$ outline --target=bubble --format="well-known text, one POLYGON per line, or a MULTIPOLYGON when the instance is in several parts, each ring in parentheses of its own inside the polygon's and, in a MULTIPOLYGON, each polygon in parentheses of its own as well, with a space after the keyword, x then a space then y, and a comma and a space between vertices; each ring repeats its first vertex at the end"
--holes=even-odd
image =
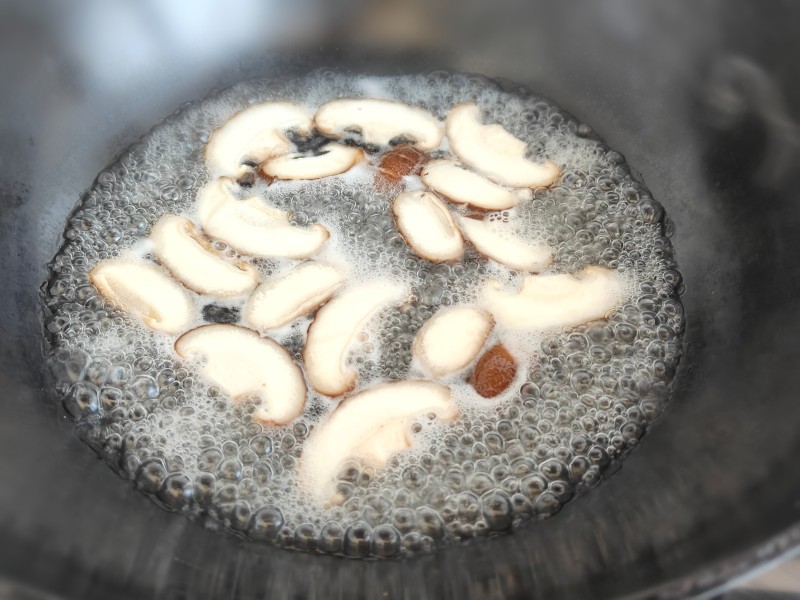
POLYGON ((383 524, 374 528, 372 534, 372 547, 371 551, 374 556, 382 558, 387 558, 395 556, 399 554, 402 540, 400 534, 392 525, 387 524, 383 524))
POLYGON ((313 551, 317 548, 318 542, 318 533, 313 524, 304 523, 297 526, 295 530, 293 544, 296 549, 307 551, 313 551))
POLYGON ((252 438, 249 443, 251 448, 257 456, 268 456, 272 453, 273 447, 271 437, 261 434, 252 438))
POLYGON ((153 377, 146 375, 138 375, 129 383, 128 388, 137 398, 145 399, 152 399, 158 397, 159 391, 159 385, 153 377))
POLYGON ((355 524, 347 528, 344 535, 343 549, 345 554, 352 557, 364 557, 369 555, 372 538, 372 528, 364 521, 355 523, 355 524))
POLYGON ((537 517, 542 518, 551 516, 560 510, 561 506, 556 495, 553 492, 547 491, 538 496, 533 505, 533 510, 537 517))
POLYGON ((236 459, 230 458, 222 461, 217 468, 217 474, 220 479, 233 481, 237 481, 241 479, 243 475, 243 467, 242 462, 236 459))
POLYGON ((130 376, 131 368, 125 364, 112 364, 107 373, 106 383, 113 386, 120 387, 125 384, 130 376))
POLYGON ((537 498, 547 487, 547 483, 545 479, 539 475, 533 474, 523 478, 520 483, 521 490, 528 498, 533 499, 537 498))
POLYGON ((167 474, 167 470, 163 463, 159 460, 149 460, 141 464, 136 474, 136 479, 137 483, 142 490, 146 492, 154 492, 158 491, 166 478, 167 474))
POLYGON ((192 480, 186 475, 182 473, 175 473, 167 477, 162 484, 158 494, 158 498, 167 505, 177 510, 183 509, 189 506, 193 498, 194 493, 192 480))
POLYGON ((406 486, 410 489, 418 489, 423 488, 427 480, 427 472, 422 468, 418 466, 408 466, 403 472, 403 480, 406 486))
POLYGON ((193 496, 196 502, 202 506, 209 506, 211 503, 216 491, 216 481, 214 475, 207 473, 201 473, 194 479, 194 485, 193 496))
POLYGON ((284 523, 284 517, 280 510, 274 507, 264 507, 254 513, 250 520, 247 531, 249 537, 255 540, 262 541, 271 541, 275 539, 282 528, 284 523))
POLYGON ((344 549, 345 533, 344 529, 337 523, 327 523, 322 529, 319 542, 320 549, 331 554, 338 554, 342 553, 344 549))
POLYGON ((74 418, 83 418, 98 412, 100 408, 99 395, 99 391, 95 385, 87 382, 78 382, 71 387, 67 396, 64 400, 64 407, 74 418))
POLYGON ((483 516, 489 529, 493 531, 505 531, 511 528, 512 522, 512 515, 513 511, 511 502, 507 495, 498 491, 486 493, 481 499, 483 516))

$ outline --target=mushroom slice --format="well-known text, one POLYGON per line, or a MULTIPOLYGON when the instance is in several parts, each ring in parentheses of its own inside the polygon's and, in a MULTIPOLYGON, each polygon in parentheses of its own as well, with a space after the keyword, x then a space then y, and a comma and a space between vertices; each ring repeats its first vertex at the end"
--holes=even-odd
POLYGON ((270 160, 263 165, 262 171, 266 176, 284 180, 311 180, 340 174, 352 168, 363 156, 363 151, 359 148, 347 146, 341 144, 331 143, 322 147, 319 154, 312 155, 300 153, 289 154, 270 160))
POLYGON ((412 191, 400 194, 393 202, 393 211, 399 229, 406 241, 418 255, 433 262, 456 260, 462 257, 464 252, 464 243, 463 238, 449 210, 433 193, 421 191, 412 191))
POLYGON ((375 180, 375 185, 380 191, 387 192, 400 185, 405 176, 418 174, 426 159, 426 154, 411 146, 405 145, 386 152, 382 156, 378 165, 375 180))
POLYGON ((531 195, 530 189, 509 190, 480 175, 461 166, 454 161, 444 160, 431 161, 422 171, 421 179, 425 185, 442 195, 452 202, 464 204, 480 209, 494 211, 507 209, 516 205, 519 201, 529 199, 531 195))
POLYGON ((221 388, 236 401, 252 397, 260 400, 253 417, 264 423, 280 425, 290 422, 302 413, 307 391, 301 370, 284 348, 270 339, 261 337, 252 330, 229 324, 211 324, 192 329, 177 340, 174 347, 177 354, 186 359, 200 359, 204 361, 202 372, 207 379, 221 388))
POLYGON ((411 443, 408 433, 408 422, 404 419, 398 419, 380 427, 368 438, 354 449, 352 455, 371 465, 384 465, 393 455, 410 447, 411 443))
POLYGON ((209 184, 199 192, 197 200, 198 213, 203 229, 211 236, 222 240, 241 253, 259 257, 281 257, 295 259, 307 258, 315 254, 327 240, 330 234, 326 228, 316 223, 308 228, 293 227, 289 221, 288 213, 267 205, 260 199, 254 196, 242 201, 236 200, 231 192, 235 183, 229 178, 221 177, 209 184))
POLYGON ((516 329, 541 331, 575 326, 592 320, 605 318, 607 313, 619 303, 623 295, 624 289, 622 278, 617 272, 591 265, 575 276, 567 274, 528 275, 524 278, 521 290, 515 293, 505 292, 497 280, 487 283, 483 291, 484 304, 500 324, 516 329))
POLYGON ((443 136, 441 124, 436 117, 426 110, 395 101, 365 98, 367 99, 341 99, 330 101, 319 108, 314 118, 314 123, 317 129, 326 136, 336 139, 344 138, 355 132, 360 132, 364 143, 384 147, 400 140, 411 143, 421 150, 428 151, 438 147, 443 136))
POLYGON ((464 163, 480 172, 495 182, 513 187, 549 187, 560 177, 560 168, 551 161, 538 164, 525 158, 527 145, 509 133, 499 124, 485 125, 481 123, 479 107, 474 104, 463 104, 455 107, 449 112, 446 121, 447 136, 452 150, 464 163))
POLYGON ((258 283, 258 274, 255 268, 244 262, 232 262, 215 250, 195 229, 194 225, 187 219, 174 215, 166 215, 159 220, 152 229, 150 237, 156 257, 179 280, 189 288, 201 294, 223 297, 237 296, 251 292, 258 283))
POLYGON ((532 272, 539 272, 545 269, 550 263, 552 259, 552 250, 547 244, 532 244, 517 237, 507 230, 508 226, 503 223, 495 223, 463 217, 459 217, 458 222, 464 236, 472 243, 476 250, 485 256, 514 270, 532 272))
POLYGON ((89 279, 102 295, 118 308, 132 314, 148 327, 159 332, 174 334, 187 327, 194 317, 193 302, 186 289, 172 279, 160 268, 152 263, 115 259, 101 262, 89 273, 89 279))
POLYGON ((458 412, 448 387, 436 383, 420 381, 404 381, 378 385, 345 399, 312 433, 306 441, 299 473, 299 481, 320 498, 329 499, 333 494, 334 479, 342 465, 349 458, 358 458, 378 468, 382 467, 389 457, 412 446, 406 431, 412 420, 419 416, 432 414, 441 419, 454 419, 458 412))
POLYGON ((494 321, 489 312, 476 307, 463 305, 438 310, 423 326, 418 333, 412 346, 413 354, 425 372, 436 378, 441 378, 461 370, 470 364, 480 351, 493 327, 494 321))
POLYGON ((479 395, 486 398, 494 398, 506 390, 513 382, 516 376, 518 368, 517 361, 502 344, 497 344, 488 350, 478 361, 469 379, 470 383, 479 395))
POLYGON ((228 176, 237 179, 246 174, 252 166, 259 165, 268 159, 288 153, 293 145, 285 136, 285 132, 291 130, 306 134, 311 131, 311 120, 303 109, 293 104, 285 102, 268 102, 249 107, 235 114, 212 133, 206 147, 206 163, 214 176, 228 176))
POLYGON ((379 310, 402 296, 404 289, 401 285, 387 282, 363 284, 350 289, 334 298, 318 311, 314 320, 309 328, 303 356, 308 379, 313 388, 323 394, 334 397, 349 391, 356 385, 357 373, 345 364, 347 353, 354 338, 364 324, 379 310))
POLYGON ((264 282, 257 288, 248 301, 244 309, 244 319, 247 324, 257 329, 266 330, 277 328, 287 324, 311 312, 326 302, 344 282, 344 276, 341 271, 329 263, 314 261, 308 261, 297 266, 284 276, 264 282))

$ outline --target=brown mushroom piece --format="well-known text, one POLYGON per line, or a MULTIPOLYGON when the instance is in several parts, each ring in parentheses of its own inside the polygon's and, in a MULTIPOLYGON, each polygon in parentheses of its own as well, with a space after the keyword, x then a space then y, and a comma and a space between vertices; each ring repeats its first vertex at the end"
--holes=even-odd
POLYGON ((479 395, 486 398, 492 398, 501 394, 512 384, 517 372, 517 361, 502 344, 496 344, 485 353, 478 361, 469 379, 470 383, 479 395))
POLYGON ((426 159, 426 154, 411 146, 402 146, 384 153, 381 157, 375 179, 375 186, 382 191, 388 191, 400 185, 403 177, 418 174, 426 159))

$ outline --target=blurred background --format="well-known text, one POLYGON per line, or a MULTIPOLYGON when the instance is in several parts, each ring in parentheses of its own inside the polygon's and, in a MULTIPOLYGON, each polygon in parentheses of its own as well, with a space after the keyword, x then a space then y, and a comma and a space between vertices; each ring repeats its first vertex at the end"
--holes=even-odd
MULTIPOLYGON (((581 1, 562 4, 518 1, 381 0, 376 2, 303 0, 90 0, 73 2, 0 0, 0 272, 32 272, 30 292, 0 295, 0 310, 17 317, 0 321, 0 337, 4 338, 0 390, 11 384, 10 372, 25 373, 40 357, 25 336, 37 327, 35 314, 25 308, 35 301, 36 275, 56 250, 65 215, 100 170, 152 126, 186 102, 201 98, 211 89, 256 76, 266 76, 310 62, 321 64, 356 63, 365 70, 452 68, 523 82, 590 122, 611 147, 637 151, 627 157, 634 168, 645 175, 657 198, 706 192, 723 196, 735 186, 717 173, 735 171, 740 177, 734 194, 780 195, 797 184, 800 140, 796 123, 800 104, 797 33, 800 13, 789 0, 766 2, 703 0, 693 2, 581 1), (37 247, 31 249, 29 221, 37 223, 37 247), (658 147, 640 143, 657 137, 658 147)), ((12 420, 0 420, 0 476, 0 522, 8 540, 27 536, 26 532, 55 530, 74 513, 64 508, 91 502, 90 495, 79 490, 62 490, 62 510, 38 510, 55 471, 16 468, 12 456, 32 456, 42 464, 48 461, 47 439, 61 415, 51 411, 38 438, 12 420), (15 511, 22 496, 30 510, 15 511)), ((707 593, 706 598, 800 598, 800 567, 796 561, 781 562, 795 542, 782 539, 758 554, 737 555, 738 563, 723 563, 707 580, 681 589, 687 592, 721 584, 729 588, 707 593), (767 562, 759 572, 749 568, 767 562)), ((19 567, 0 563, 0 597, 46 598, 29 579, 14 580, 19 567)), ((716 219, 713 205, 699 202, 674 216, 679 241, 682 223, 708 224, 710 240, 716 219)), ((32 392, 3 399, 36 423, 43 406, 34 401, 36 381, 30 381, 32 392)), ((778 533, 755 522, 747 534, 754 544, 778 533)), ((688 236, 678 252, 703 254, 688 236)), ((69 553, 71 544, 54 541, 58 553, 69 553)))

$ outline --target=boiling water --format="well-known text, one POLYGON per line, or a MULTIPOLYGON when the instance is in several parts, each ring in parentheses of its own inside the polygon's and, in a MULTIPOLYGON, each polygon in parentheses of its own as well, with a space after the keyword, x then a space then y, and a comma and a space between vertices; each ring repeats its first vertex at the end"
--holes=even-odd
MULTIPOLYGON (((557 512, 572 496, 596 486, 604 470, 635 444, 666 403, 679 357, 684 320, 672 247, 663 230, 663 210, 644 186, 634 180, 622 156, 605 146, 590 130, 550 102, 520 89, 507 92, 484 78, 439 72, 391 79, 357 78, 321 72, 304 79, 245 82, 183 109, 155 128, 99 176, 66 226, 64 245, 49 266, 51 277, 43 289, 47 346, 57 389, 82 438, 125 477, 164 506, 243 535, 290 548, 358 556, 388 557, 427 551, 444 544, 512 530, 557 512), (461 378, 449 382, 462 415, 453 423, 418 422, 413 450, 397 456, 381 471, 351 460, 339 474, 337 488, 346 500, 339 505, 321 507, 295 478, 305 438, 338 403, 310 391, 304 416, 285 427, 265 427, 251 420, 252 403, 233 404, 190 363, 181 362, 172 351, 173 338, 148 331, 133 318, 108 306, 89 282, 87 274, 100 260, 126 255, 150 256, 146 237, 152 224, 165 213, 193 215, 195 193, 209 181, 203 150, 212 130, 247 105, 274 99, 291 100, 312 110, 332 97, 385 97, 421 105, 441 118, 458 102, 478 102, 488 122, 497 122, 528 143, 533 156, 548 158, 563 166, 560 182, 511 210, 490 215, 513 224, 524 237, 549 243, 555 249, 554 272, 575 272, 590 264, 620 270, 629 283, 625 301, 607 319, 542 337, 496 330, 486 347, 500 339, 517 358, 520 368, 515 382, 500 398, 482 399, 461 378)), ((320 257, 343 266, 351 282, 401 280, 411 289, 412 302, 384 310, 359 337, 350 358, 362 389, 380 381, 422 377, 411 359, 411 344, 418 329, 441 306, 473 301, 481 284, 491 277, 518 283, 521 275, 489 262, 469 248, 462 262, 435 265, 417 257, 400 237, 390 210, 393 194, 375 191, 373 169, 362 165, 341 176, 310 182, 257 183, 249 191, 290 212, 293 224, 323 223, 332 233, 320 257)), ((243 302, 220 302, 194 295, 197 322, 238 322, 243 302)), ((309 319, 303 319, 274 336, 300 361, 309 319)), ((287 260, 251 260, 266 278, 291 267, 287 260)), ((415 178, 407 178, 407 189, 422 186, 415 178)))

